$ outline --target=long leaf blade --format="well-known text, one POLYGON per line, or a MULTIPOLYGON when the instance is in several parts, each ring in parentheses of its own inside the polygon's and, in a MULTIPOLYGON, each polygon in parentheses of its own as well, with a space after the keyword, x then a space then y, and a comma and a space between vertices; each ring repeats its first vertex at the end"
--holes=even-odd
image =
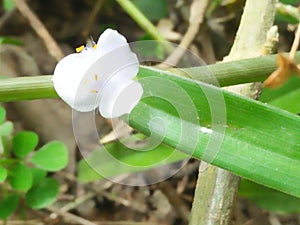
MULTIPOLYGON (((229 93, 221 89, 202 83, 196 83, 188 79, 184 79, 176 76, 170 76, 166 77, 155 70, 151 72, 145 70, 140 73, 146 80, 140 79, 144 86, 145 92, 154 96, 159 96, 162 89, 169 93, 169 97, 177 91, 164 84, 166 79, 173 82, 185 91, 195 105, 198 121, 192 121, 189 113, 193 110, 175 95, 175 99, 169 101, 181 101, 180 110, 189 112, 184 118, 180 118, 174 108, 167 106, 161 99, 153 98, 147 98, 142 100, 130 115, 129 122, 131 126, 146 134, 151 134, 160 137, 164 135, 164 142, 189 154, 196 158, 208 161, 217 166, 231 171, 236 174, 269 187, 300 197, 300 142, 299 138, 300 132, 300 117, 273 107, 229 93), (224 126, 224 135, 221 129, 213 130, 211 134, 207 131, 213 126, 211 112, 212 107, 217 107, 208 104, 207 96, 224 96, 226 124, 219 123, 218 128, 224 126), (159 129, 149 130, 149 126, 153 117, 158 117, 167 123, 165 130, 159 129), (221 142, 218 150, 211 148, 205 151, 211 140, 216 141, 219 137, 221 142), (182 133, 182 126, 187 126, 191 132, 182 133)), ((216 100, 212 99, 211 104, 219 104, 216 100)), ((218 110, 224 110, 221 106, 218 110)))

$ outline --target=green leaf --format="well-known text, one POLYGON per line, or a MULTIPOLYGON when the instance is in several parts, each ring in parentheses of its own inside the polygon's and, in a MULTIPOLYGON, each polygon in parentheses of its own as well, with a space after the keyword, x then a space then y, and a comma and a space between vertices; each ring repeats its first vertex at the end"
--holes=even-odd
POLYGON ((11 215, 13 214, 13 213, 16 209, 19 203, 20 198, 19 197, 19 196, 15 194, 11 194, 3 199, 1 199, 0 204, 0 219, 5 220, 11 215))
POLYGON ((56 141, 55 141, 48 143, 39 149, 34 155, 31 160, 32 163, 41 168, 48 171, 58 171, 62 169, 67 165, 68 161, 68 152, 67 148, 64 143, 56 141))
POLYGON ((33 178, 33 186, 37 184, 46 177, 47 173, 46 171, 38 168, 30 168, 33 178))
POLYGON ((188 156, 180 152, 176 151, 172 148, 162 144, 157 146, 153 150, 149 151, 139 151, 133 150, 125 146, 121 142, 117 141, 103 146, 103 147, 92 152, 92 154, 79 162, 78 167, 78 180, 81 182, 90 182, 95 180, 99 180, 105 178, 115 177, 122 174, 127 173, 132 173, 142 171, 161 165, 169 164, 181 160, 186 159, 188 156))
POLYGON ((3 44, 18 45, 22 45, 22 42, 16 39, 8 37, 0 37, 0 45, 3 44))
POLYGON ((239 191, 239 195, 247 198, 258 206, 263 209, 272 211, 278 213, 296 213, 300 212, 300 199, 283 193, 254 183, 248 180, 242 180, 240 184, 239 191))
POLYGON ((166 0, 155 1, 155 2, 152 0, 132 0, 132 1, 136 7, 140 9, 143 14, 151 21, 157 21, 163 18, 168 16, 168 8, 166 0))
POLYGON ((42 180, 35 186, 27 192, 25 197, 26 201, 31 208, 35 209, 39 209, 44 208, 52 204, 56 199, 58 195, 59 191, 59 186, 58 182, 54 179, 50 178, 45 178, 42 180))
POLYGON ((35 149, 38 143, 38 137, 36 133, 29 131, 21 131, 14 136, 12 144, 14 154, 20 158, 25 157, 27 154, 35 149))
POLYGON ((285 95, 280 98, 278 98, 275 100, 269 102, 269 104, 270 104, 279 108, 284 109, 292 113, 298 114, 299 112, 300 114, 300 100, 299 102, 300 96, 300 87, 299 89, 289 93, 285 95))
POLYGON ((3 6, 4 10, 8 12, 13 10, 15 8, 15 4, 14 4, 13 0, 3 0, 3 6))
POLYGON ((0 125, 0 137, 7 136, 8 136, 12 133, 13 129, 13 123, 9 121, 8 121, 4 122, 4 123, 0 125))
POLYGON ((259 99, 260 101, 268 103, 278 98, 282 97, 282 96, 290 93, 290 92, 298 89, 300 85, 300 77, 293 76, 285 83, 280 87, 275 89, 269 88, 263 88, 262 93, 259 99))
POLYGON ((4 121, 6 117, 6 112, 4 107, 0 106, 0 123, 1 125, 4 121))
POLYGON ((16 164, 18 165, 14 166, 10 172, 11 173, 9 177, 9 182, 14 190, 22 191, 26 191, 30 189, 32 185, 33 179, 32 174, 29 168, 26 166, 22 164, 16 164))
POLYGON ((276 21, 283 22, 291 24, 295 24, 299 23, 300 19, 300 16, 299 11, 297 7, 293 7, 293 6, 280 3, 278 3, 276 7, 276 15, 275 17, 276 21))
POLYGON ((1 166, 0 167, 0 182, 6 181, 5 180, 7 176, 7 170, 1 166))
POLYGON ((292 4, 290 5, 296 4, 298 4, 296 5, 300 4, 300 1, 298 0, 279 0, 279 2, 286 4, 292 4))
POLYGON ((265 102, 269 104, 285 110, 296 114, 300 112, 300 100, 299 102, 300 96, 300 78, 298 77, 292 77, 289 81, 279 88, 275 89, 271 89, 263 88, 261 98, 260 96, 260 101, 265 102))
POLYGON ((160 138, 164 137, 163 142, 182 151, 192 155, 196 158, 206 161, 260 184, 300 197, 300 153, 299 149, 300 143, 300 117, 274 107, 230 93, 224 90, 202 83, 197 83, 191 80, 172 75, 168 76, 155 69, 148 69, 140 68, 139 77, 144 89, 144 95, 148 98, 143 98, 130 114, 128 119, 131 126, 142 133, 160 138), (153 124, 152 119, 157 117, 165 124, 165 129, 160 129, 162 122, 153 124), (162 96, 175 106, 176 110, 168 105, 162 100, 162 96), (152 124, 155 129, 150 129, 148 124, 152 124), (177 116, 180 110, 181 115, 177 116))

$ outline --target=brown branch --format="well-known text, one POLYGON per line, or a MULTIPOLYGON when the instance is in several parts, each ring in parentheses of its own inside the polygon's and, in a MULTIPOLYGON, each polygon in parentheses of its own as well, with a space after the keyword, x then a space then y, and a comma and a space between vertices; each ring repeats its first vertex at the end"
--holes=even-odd
POLYGON ((26 0, 13 0, 14 4, 15 3, 16 7, 23 16, 28 19, 29 22, 31 26, 36 32, 39 37, 44 41, 45 45, 48 50, 49 54, 51 55, 58 61, 64 57, 64 55, 62 51, 56 42, 50 34, 44 25, 35 14, 28 6, 25 1, 26 0))

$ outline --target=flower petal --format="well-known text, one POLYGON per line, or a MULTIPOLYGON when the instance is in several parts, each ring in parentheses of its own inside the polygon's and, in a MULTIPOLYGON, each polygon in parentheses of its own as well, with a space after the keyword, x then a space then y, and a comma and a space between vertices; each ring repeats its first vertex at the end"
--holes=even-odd
POLYGON ((130 113, 134 107, 138 104, 143 94, 143 89, 140 83, 129 79, 119 79, 123 76, 114 76, 105 86, 102 90, 101 95, 101 99, 99 109, 101 115, 106 118, 115 118, 130 113))
POLYGON ((103 54, 104 54, 113 50, 121 46, 128 46, 128 50, 130 48, 126 39, 123 35, 119 34, 118 31, 110 29, 106 29, 100 36, 97 43, 97 48, 95 49, 103 54))
POLYGON ((136 75, 138 71, 139 62, 136 55, 131 50, 125 38, 116 31, 108 29, 99 37, 97 48, 88 48, 79 53, 69 55, 60 61, 55 68, 53 79, 54 86, 59 96, 75 110, 84 112, 94 110, 100 103, 100 112, 103 112, 105 117, 110 118, 109 116, 123 115, 133 108, 142 95, 143 91, 142 87, 139 83, 132 80, 136 75), (121 95, 129 97, 127 106, 120 102, 114 103, 120 99, 124 99, 121 95), (118 108, 113 108, 115 104, 118 108), (114 93, 110 92, 114 89, 114 93))
MULTIPOLYGON (((95 107, 95 105, 100 103, 100 99, 102 94, 102 90, 112 79, 129 80, 128 82, 137 75, 139 64, 138 60, 136 56, 130 49, 127 43, 127 46, 123 46, 115 49, 103 55, 96 61, 90 67, 83 76, 82 81, 78 89, 77 94, 76 101, 73 108, 78 111, 87 111, 92 108, 93 110, 95 107), (94 78, 97 77, 97 79, 94 78)), ((110 101, 114 101, 112 98, 110 101)))
POLYGON ((52 80, 56 91, 61 98, 69 105, 73 108, 77 108, 81 111, 90 111, 98 107, 91 104, 90 103, 90 107, 86 108, 87 107, 79 107, 80 104, 86 106, 87 100, 90 96, 81 96, 81 98, 77 95, 79 87, 82 82, 83 76, 89 68, 91 64, 94 60, 92 54, 78 53, 74 53, 76 54, 71 54, 62 59, 56 66, 52 80))

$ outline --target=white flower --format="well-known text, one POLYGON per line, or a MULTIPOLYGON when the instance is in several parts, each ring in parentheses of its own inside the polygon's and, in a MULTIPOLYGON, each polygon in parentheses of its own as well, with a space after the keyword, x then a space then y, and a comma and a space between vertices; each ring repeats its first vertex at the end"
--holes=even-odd
POLYGON ((126 39, 116 31, 111 29, 106 29, 101 35, 95 46, 86 46, 81 52, 68 55, 59 62, 56 67, 52 78, 55 90, 61 98, 75 110, 85 112, 95 110, 98 106, 101 115, 106 118, 115 118, 131 112, 131 111, 137 104, 141 98, 143 93, 143 89, 140 83, 133 80, 137 74, 139 66, 139 62, 136 55, 132 52, 126 39))

